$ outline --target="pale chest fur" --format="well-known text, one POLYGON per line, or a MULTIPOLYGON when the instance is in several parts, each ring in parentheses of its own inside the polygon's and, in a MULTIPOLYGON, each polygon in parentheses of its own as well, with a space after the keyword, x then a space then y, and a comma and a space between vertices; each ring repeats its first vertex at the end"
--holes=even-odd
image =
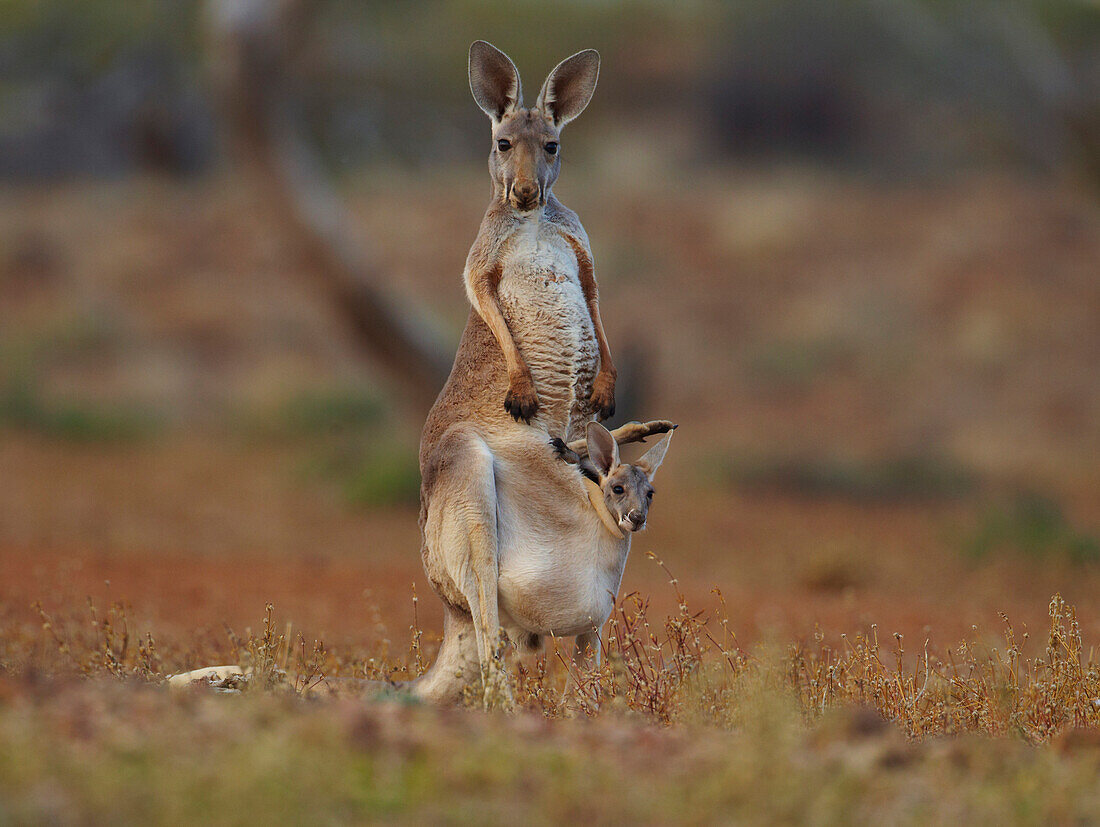
POLYGON ((505 249, 499 294, 503 312, 517 346, 532 374, 540 405, 538 420, 550 434, 566 434, 565 439, 579 438, 592 412, 589 400, 595 375, 599 367, 599 352, 594 327, 580 283, 577 259, 570 244, 551 222, 530 220, 522 223, 509 238, 505 249))

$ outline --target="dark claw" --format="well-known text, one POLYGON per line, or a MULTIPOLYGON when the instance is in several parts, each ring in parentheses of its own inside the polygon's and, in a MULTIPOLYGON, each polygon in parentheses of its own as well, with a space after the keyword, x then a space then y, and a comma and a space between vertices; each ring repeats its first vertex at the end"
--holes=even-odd
POLYGON ((550 444, 557 457, 568 464, 575 465, 581 462, 579 455, 575 452, 559 437, 555 437, 550 440, 550 444))
POLYGON ((517 398, 509 391, 506 396, 504 403, 504 408, 513 418, 517 422, 521 420, 526 424, 530 424, 531 419, 537 411, 538 405, 537 399, 527 399, 517 398))
POLYGON ((605 421, 614 415, 615 411, 615 399, 613 393, 608 401, 606 395, 599 398, 594 394, 591 401, 594 405, 594 411, 599 421, 605 421))

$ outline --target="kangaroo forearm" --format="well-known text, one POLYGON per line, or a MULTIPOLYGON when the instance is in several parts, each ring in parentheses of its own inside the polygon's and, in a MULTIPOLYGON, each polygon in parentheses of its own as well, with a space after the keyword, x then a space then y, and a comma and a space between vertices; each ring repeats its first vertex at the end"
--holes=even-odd
MULTIPOLYGON (((503 356, 508 377, 508 388, 503 401, 504 408, 517 422, 522 421, 528 424, 538 411, 539 401, 530 370, 518 348, 502 311, 499 294, 499 287, 502 276, 499 255, 495 254, 491 257, 484 257, 472 267, 468 259, 466 278, 468 295, 476 310, 491 332, 503 356)), ((471 259, 476 258, 472 251, 471 259)))
POLYGON ((509 378, 530 372, 514 340, 498 303, 495 299, 486 302, 479 311, 500 347, 503 354, 509 378))
POLYGON ((497 290, 499 282, 499 273, 492 271, 470 279, 472 297, 478 312, 489 328, 501 349, 509 377, 527 374, 529 370, 515 342, 502 311, 497 290))
POLYGON ((599 351, 600 361, 600 371, 617 377, 617 371, 614 365, 597 303, 594 299, 589 305, 589 309, 593 323, 599 351))
POLYGON ((593 326, 598 345, 602 372, 614 375, 616 372, 600 314, 598 302, 598 288, 594 273, 594 267, 591 255, 578 239, 570 235, 566 235, 577 259, 579 280, 593 326))

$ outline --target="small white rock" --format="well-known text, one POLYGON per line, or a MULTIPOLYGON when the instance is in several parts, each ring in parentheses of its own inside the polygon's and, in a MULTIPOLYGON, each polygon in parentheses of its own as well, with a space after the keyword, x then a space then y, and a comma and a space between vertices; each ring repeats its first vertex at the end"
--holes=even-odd
POLYGON ((173 689, 185 689, 197 681, 204 681, 211 684, 233 677, 251 674, 251 669, 243 669, 238 665, 232 665, 214 666, 197 669, 167 677, 167 685, 173 689))

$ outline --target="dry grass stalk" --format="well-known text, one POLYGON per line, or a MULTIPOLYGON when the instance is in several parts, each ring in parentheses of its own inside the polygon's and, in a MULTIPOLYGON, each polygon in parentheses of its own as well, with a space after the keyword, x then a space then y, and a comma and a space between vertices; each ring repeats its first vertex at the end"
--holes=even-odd
MULTIPOLYGON (((534 711, 546 716, 630 714, 665 725, 688 721, 730 728, 744 721, 758 692, 792 699, 808 722, 834 708, 854 705, 872 710, 914 739, 965 732, 1018 737, 1035 744, 1047 742, 1063 731, 1100 726, 1100 665, 1083 641, 1075 609, 1056 594, 1049 604, 1049 627, 1043 651, 1029 654, 1027 633, 1019 637, 1005 614, 1003 646, 969 639, 938 654, 927 639, 916 652, 908 652, 900 634, 885 648, 875 626, 832 647, 819 629, 808 643, 791 644, 781 655, 744 652, 729 627, 720 590, 715 617, 689 607, 675 577, 668 573, 679 609, 660 624, 651 621, 648 601, 636 592, 621 598, 602 639, 606 656, 600 668, 582 675, 554 640, 549 651, 534 658, 515 658, 506 684, 495 688, 501 706, 534 711)), ((292 640, 290 624, 279 634, 272 604, 267 605, 260 635, 247 634, 244 641, 227 628, 225 642, 198 648, 191 642, 162 653, 152 635, 134 636, 125 603, 114 603, 104 615, 89 601, 90 624, 60 622, 35 604, 43 634, 27 643, 27 663, 53 651, 54 671, 158 683, 165 680, 170 669, 203 657, 207 662, 240 664, 244 673, 222 688, 307 695, 319 686, 338 687, 342 678, 383 679, 421 674, 425 667, 421 629, 414 619, 408 662, 390 660, 387 639, 379 642, 374 651, 331 652, 318 640, 311 644, 301 632, 292 640)), ((480 703, 484 695, 476 691, 470 697, 480 703)))

